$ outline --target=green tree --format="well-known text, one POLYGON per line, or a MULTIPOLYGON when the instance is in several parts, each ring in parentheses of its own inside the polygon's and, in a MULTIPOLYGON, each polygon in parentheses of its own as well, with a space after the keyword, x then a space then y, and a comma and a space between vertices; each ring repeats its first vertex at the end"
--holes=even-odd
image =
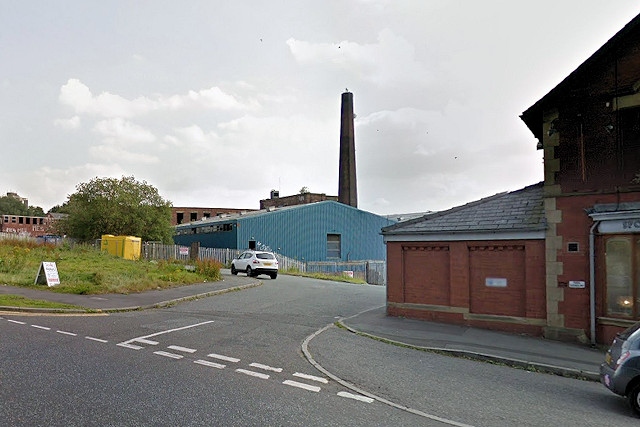
POLYGON ((37 206, 28 206, 20 200, 10 196, 2 196, 0 199, 0 215, 32 216, 44 216, 45 214, 42 208, 37 206))
POLYGON ((160 196, 157 189, 144 181, 140 183, 131 176, 119 179, 109 178, 94 178, 88 182, 77 185, 76 192, 70 195, 64 205, 63 211, 69 215, 66 219, 58 221, 57 227, 58 232, 83 241, 91 241, 99 238, 104 234, 140 236, 143 241, 161 241, 165 243, 172 243, 173 229, 171 225, 171 203, 160 196))
POLYGON ((308 187, 304 186, 300 189, 299 194, 307 194, 311 192, 309 190, 308 187))
POLYGON ((38 206, 29 206, 27 210, 27 215, 30 216, 41 217, 45 216, 45 214, 42 208, 38 206))
POLYGON ((7 215, 18 215, 16 216, 28 215, 28 209, 23 202, 13 197, 9 196, 0 197, 0 214, 7 215))

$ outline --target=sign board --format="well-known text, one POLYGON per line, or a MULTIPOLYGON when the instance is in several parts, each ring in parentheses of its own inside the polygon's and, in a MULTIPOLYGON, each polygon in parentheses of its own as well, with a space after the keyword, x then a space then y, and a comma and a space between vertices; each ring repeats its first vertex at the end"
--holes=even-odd
POLYGON ((34 284, 45 283, 50 287, 60 284, 60 281, 57 269, 56 262, 44 262, 44 260, 41 264, 34 284))
POLYGON ((598 227, 598 231, 603 234, 612 233, 637 233, 640 229, 640 219, 636 218, 631 218, 629 219, 609 220, 601 222, 598 227))
POLYGON ((182 255, 189 255, 189 248, 187 247, 180 246, 179 249, 179 254, 182 255))
POLYGON ((486 278, 485 281, 485 285, 488 287, 498 287, 502 288, 507 287, 507 279, 505 278, 486 278))
POLYGON ((569 281, 568 286, 570 288, 578 289, 582 289, 585 288, 585 281, 569 281))

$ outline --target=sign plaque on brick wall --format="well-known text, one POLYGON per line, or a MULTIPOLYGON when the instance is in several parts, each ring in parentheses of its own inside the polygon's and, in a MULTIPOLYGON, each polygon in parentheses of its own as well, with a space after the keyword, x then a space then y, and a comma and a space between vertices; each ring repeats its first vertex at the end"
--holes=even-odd
POLYGON ((487 287, 491 287, 502 288, 507 287, 507 279, 505 278, 486 278, 485 280, 485 284, 487 287))

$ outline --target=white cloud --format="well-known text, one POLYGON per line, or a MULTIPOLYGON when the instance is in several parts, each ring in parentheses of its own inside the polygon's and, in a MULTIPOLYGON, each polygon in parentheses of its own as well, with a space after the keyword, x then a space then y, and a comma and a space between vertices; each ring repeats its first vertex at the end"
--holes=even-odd
POLYGON ((81 124, 81 120, 79 116, 76 115, 68 119, 58 119, 54 120, 54 126, 55 126, 64 130, 74 130, 80 128, 81 124))
POLYGON ((127 121, 121 118, 98 121, 94 127, 94 131, 98 134, 102 136, 102 143, 89 148, 89 152, 92 157, 97 160, 109 162, 119 162, 132 164, 143 163, 158 163, 160 160, 155 153, 157 148, 153 144, 157 139, 155 135, 147 129, 133 123, 127 121))
POLYGON ((28 2, 19 2, 0 16, 3 31, 1 57, 18 59, 4 61, 0 84, 0 137, 9 155, 0 157, 0 191, 16 191, 45 208, 62 202, 75 185, 97 176, 132 175, 157 187, 161 195, 179 205, 258 208, 258 201, 277 188, 284 195, 295 194, 304 185, 314 192, 337 193, 341 91, 347 86, 354 94, 359 207, 377 213, 397 213, 441 209, 503 191, 520 188, 543 178, 541 152, 535 150, 535 140, 518 116, 578 66, 640 11, 634 1, 614 8, 604 2, 581 0, 524 2, 486 1, 461 5, 448 1, 351 0, 340 3, 339 10, 325 2, 306 2, 304 8, 294 8, 282 2, 271 2, 247 16, 237 2, 188 8, 140 2, 134 14, 125 3, 111 6, 118 22, 101 13, 90 18, 86 9, 62 10, 52 2, 42 2, 39 15, 30 14, 28 2), (155 16, 151 25, 140 26, 140 16, 155 16), (64 26, 57 25, 61 19, 38 20, 38 16, 56 17, 64 14, 64 26), (580 26, 571 20, 580 9, 580 26))
POLYGON ((61 87, 59 99, 62 104, 73 108, 76 113, 105 117, 115 117, 130 118, 158 111, 168 111, 189 108, 198 108, 224 110, 239 110, 259 108, 259 103, 253 99, 244 104, 231 95, 226 93, 217 87, 213 87, 197 91, 192 90, 184 95, 177 94, 166 96, 156 95, 153 99, 148 97, 140 97, 130 100, 120 95, 104 92, 95 96, 87 86, 77 79, 69 79, 67 83, 61 87))
POLYGON ((120 118, 115 118, 113 119, 103 120, 96 123, 94 130, 103 137, 104 140, 113 143, 117 143, 123 145, 142 143, 149 143, 153 142, 157 139, 151 131, 133 123, 120 118))
POLYGON ((360 44, 348 41, 329 43, 313 43, 292 38, 287 40, 287 44, 294 58, 301 64, 317 64, 341 68, 357 77, 378 85, 386 86, 399 84, 424 86, 431 82, 431 72, 416 59, 415 48, 408 40, 397 35, 390 29, 384 29, 378 33, 377 43, 367 44, 360 44))
MULTIPOLYGON (((241 110, 246 108, 246 106, 242 104, 232 96, 223 92, 220 88, 216 87, 207 89, 196 92, 197 91, 189 91, 187 97, 195 103, 207 108, 227 110, 241 110)), ((254 104, 253 107, 258 106, 254 104)))

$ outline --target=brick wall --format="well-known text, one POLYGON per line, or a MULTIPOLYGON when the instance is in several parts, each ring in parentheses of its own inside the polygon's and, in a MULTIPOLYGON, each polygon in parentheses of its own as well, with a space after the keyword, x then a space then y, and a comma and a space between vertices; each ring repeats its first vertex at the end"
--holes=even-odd
POLYGON ((304 193, 295 195, 280 197, 273 197, 269 199, 260 200, 260 209, 266 209, 270 207, 281 207, 298 205, 319 202, 329 200, 338 201, 338 196, 329 196, 323 193, 304 193))
MULTIPOLYGON (((557 286, 564 289, 564 299, 559 303, 558 312, 564 316, 564 327, 590 330, 590 320, 589 315, 590 305, 589 284, 590 280, 589 267, 589 232, 593 222, 584 210, 596 204, 604 204, 622 202, 637 202, 640 198, 640 193, 621 193, 619 194, 598 194, 577 196, 557 197, 556 202, 557 207, 562 213, 562 220, 557 225, 557 233, 562 242, 561 248, 557 252, 557 259, 562 268, 562 273, 558 275, 557 286), (568 288, 569 281, 585 281, 585 289, 572 289, 568 288), (572 252, 568 250, 568 243, 578 243, 578 252, 572 252)), ((605 299, 606 289, 604 264, 604 250, 602 242, 603 236, 596 235, 596 270, 596 317, 601 317, 605 315, 605 299)), ((607 330, 618 332, 624 327, 599 327, 598 335, 605 334, 604 341, 599 338, 599 342, 608 342, 612 332, 603 333, 607 330)))
POLYGON ((544 256, 544 240, 523 240, 519 241, 443 242, 387 242, 387 313, 391 315, 462 324, 500 330, 541 335, 546 316, 546 306, 544 256), (487 283, 506 284, 506 287, 487 286, 487 283), (486 278, 495 278, 500 280, 487 282, 486 278))

